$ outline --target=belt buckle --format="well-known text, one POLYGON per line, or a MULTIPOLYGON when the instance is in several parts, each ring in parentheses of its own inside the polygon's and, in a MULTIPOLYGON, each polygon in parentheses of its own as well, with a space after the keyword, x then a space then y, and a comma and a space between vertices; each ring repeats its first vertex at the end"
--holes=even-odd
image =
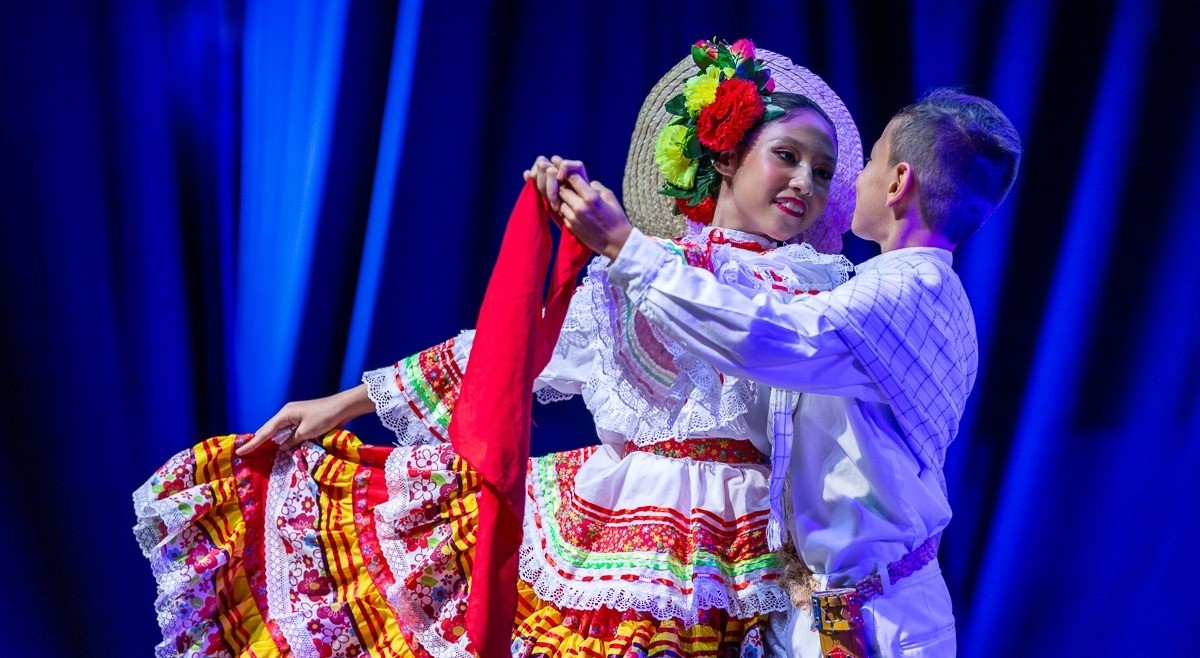
POLYGON ((837 588, 815 592, 812 596, 813 621, 812 630, 834 632, 853 630, 861 627, 863 623, 862 606, 861 598, 855 588, 837 588))

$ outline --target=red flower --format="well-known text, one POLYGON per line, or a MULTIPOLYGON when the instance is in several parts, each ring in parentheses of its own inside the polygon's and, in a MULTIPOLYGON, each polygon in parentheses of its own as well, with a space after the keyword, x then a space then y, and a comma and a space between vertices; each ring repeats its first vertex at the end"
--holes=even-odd
POLYGON ((676 208, 685 216, 693 221, 705 224, 710 224, 713 220, 715 209, 715 201, 712 196, 708 196, 701 202, 695 206, 688 205, 688 200, 681 198, 675 198, 676 208))
POLYGON ((741 141, 747 130, 755 124, 763 115, 765 108, 755 84, 747 80, 735 78, 722 82, 717 88, 714 101, 700 111, 697 123, 697 135, 701 144, 715 151, 723 151, 734 147, 741 141))

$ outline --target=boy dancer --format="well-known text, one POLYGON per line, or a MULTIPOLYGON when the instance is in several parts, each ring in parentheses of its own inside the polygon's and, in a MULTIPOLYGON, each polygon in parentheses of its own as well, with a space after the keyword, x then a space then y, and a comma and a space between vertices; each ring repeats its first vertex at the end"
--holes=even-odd
POLYGON ((883 254, 858 266, 855 278, 830 292, 800 296, 785 305, 763 294, 750 298, 693 267, 631 227, 610 191, 575 174, 561 192, 565 225, 586 244, 613 259, 607 274, 659 329, 722 372, 769 385, 775 413, 772 506, 778 512, 787 479, 791 512, 788 528, 799 557, 812 573, 815 588, 839 588, 810 607, 772 615, 772 629, 781 650, 795 656, 906 655, 953 656, 956 648, 951 602, 936 562, 937 542, 951 515, 942 472, 945 450, 955 435, 977 369, 974 320, 960 280, 951 268, 953 248, 976 230, 1005 198, 1015 178, 1021 151, 1019 136, 1005 116, 988 100, 941 89, 900 111, 885 128, 857 182, 857 205, 851 226, 855 234, 880 244, 883 254))

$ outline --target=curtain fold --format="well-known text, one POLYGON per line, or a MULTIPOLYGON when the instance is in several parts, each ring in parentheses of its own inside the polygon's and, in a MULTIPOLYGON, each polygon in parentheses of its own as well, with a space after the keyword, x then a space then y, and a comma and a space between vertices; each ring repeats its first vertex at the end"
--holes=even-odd
POLYGON ((231 344, 235 345, 230 402, 236 431, 253 431, 286 401, 289 381, 295 372, 299 326, 316 263, 318 223, 328 174, 329 156, 338 96, 348 3, 343 0, 314 3, 262 0, 248 2, 244 32, 241 202, 237 250, 236 309, 231 344))
POLYGON ((362 247, 362 257, 357 280, 347 343, 341 371, 340 388, 349 388, 359 383, 362 372, 368 369, 365 356, 372 325, 391 220, 395 209, 397 177, 403 156, 403 134, 408 121, 409 107, 418 42, 423 0, 407 0, 402 3, 397 17, 382 128, 379 139, 379 154, 376 164, 365 237, 362 247))
MULTIPOLYGON (((1023 642, 1010 632, 1026 615, 1009 603, 1020 598, 1027 583, 1012 576, 1020 571, 1043 582, 1052 582, 1058 570, 1055 563, 1036 559, 1039 554, 1071 559, 1045 540, 1046 533, 1063 522, 1045 511, 1069 511, 1069 505, 1046 505, 1045 498, 1070 494, 1058 488, 1071 482, 1057 475, 1077 458, 1062 439, 1073 430, 1072 416, 1078 405, 1085 358, 1094 335, 1098 306, 1106 300, 1099 285, 1110 268, 1125 266, 1108 256, 1121 252, 1115 243, 1118 216, 1111 209, 1111 196, 1135 164, 1132 154, 1139 99, 1156 13, 1155 3, 1125 0, 1119 4, 1108 36, 1097 94, 1088 114, 1088 128, 1060 251, 1049 287, 1048 309, 1042 323, 1007 466, 999 489, 971 616, 977 625, 964 648, 969 652, 1006 650, 1019 652, 1023 642)), ((1091 570, 1071 568, 1070 572, 1084 579, 1091 570)), ((1126 462, 1133 470, 1140 468, 1136 462, 1126 462)), ((1114 518, 1114 528, 1124 525, 1114 518)))
MULTIPOLYGON (((1033 116, 1043 77, 1043 61, 1049 46, 1050 26, 1056 3, 1042 0, 1022 0, 1006 5, 1001 31, 989 74, 988 97, 1000 106, 1026 141, 1034 125, 1033 116)), ((987 370, 1002 351, 993 349, 1010 249, 1015 245, 1012 236, 1016 210, 1021 203, 1023 176, 1019 176, 1008 198, 987 222, 986 229, 975 234, 958 249, 962 264, 959 270, 975 315, 983 378, 987 377, 987 370)), ((987 463, 977 452, 972 455, 971 446, 975 434, 978 411, 986 393, 981 385, 968 401, 955 449, 960 458, 947 461, 946 475, 951 497, 957 513, 956 520, 943 535, 948 546, 941 564, 950 578, 958 582, 970 581, 974 561, 969 547, 979 531, 988 502, 987 480, 972 476, 971 467, 987 463)))

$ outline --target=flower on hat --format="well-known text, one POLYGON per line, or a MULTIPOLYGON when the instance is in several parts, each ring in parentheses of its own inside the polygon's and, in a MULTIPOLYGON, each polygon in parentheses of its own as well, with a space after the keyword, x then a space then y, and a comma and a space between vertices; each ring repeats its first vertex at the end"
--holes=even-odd
POLYGON ((755 59, 756 51, 753 42, 747 39, 737 39, 729 48, 730 52, 734 55, 742 59, 751 60, 755 59))
POLYGON ((686 199, 680 198, 675 198, 675 203, 676 211, 693 221, 704 224, 710 224, 714 217, 716 204, 714 196, 706 196, 701 202, 696 205, 690 205, 686 199))
POLYGON ((694 186, 695 176, 698 167, 698 163, 684 155, 684 149, 690 132, 687 126, 681 125, 670 125, 663 129, 659 134, 655 142, 654 159, 667 182, 683 190, 690 190, 694 186))
POLYGON ((700 143, 715 152, 730 149, 737 145, 746 133, 764 114, 765 106, 754 82, 742 79, 731 79, 720 85, 716 92, 714 101, 703 109, 698 117, 696 130, 700 143))
POLYGON ((721 71, 716 67, 709 67, 706 72, 688 79, 684 82, 683 91, 685 106, 691 116, 695 116, 706 106, 713 102, 720 79, 721 71))
POLYGON ((715 39, 693 43, 691 54, 699 72, 685 80, 682 91, 666 102, 664 109, 674 117, 656 137, 654 160, 667 182, 658 192, 676 199, 676 211, 700 222, 711 222, 721 178, 715 168, 716 155, 739 144, 756 124, 782 114, 784 110, 770 104, 770 95, 775 86, 770 71, 762 60, 757 59, 754 44, 748 39, 737 40, 731 45, 715 39))

